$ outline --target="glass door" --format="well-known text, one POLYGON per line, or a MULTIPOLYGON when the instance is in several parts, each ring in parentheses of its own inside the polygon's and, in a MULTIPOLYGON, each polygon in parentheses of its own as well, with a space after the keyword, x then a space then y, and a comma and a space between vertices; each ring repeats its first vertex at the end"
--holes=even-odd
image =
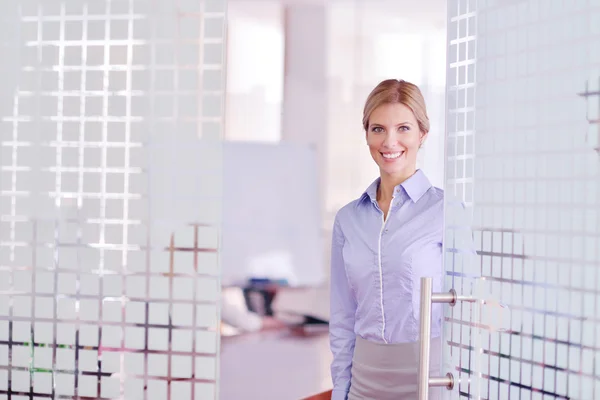
POLYGON ((219 399, 219 271, 222 162, 220 148, 224 119, 226 0, 31 0, 0 2, 0 234, 0 398, 191 399, 219 399))
POLYGON ((453 373, 454 389, 431 388, 431 393, 442 390, 444 398, 517 399, 600 399, 598 305, 600 301, 600 51, 600 1, 472 0, 449 0, 448 5, 447 134, 445 191, 448 199, 446 218, 446 284, 460 295, 474 295, 478 301, 446 308, 443 344, 443 373, 453 373), (453 195, 465 208, 453 206, 453 195))

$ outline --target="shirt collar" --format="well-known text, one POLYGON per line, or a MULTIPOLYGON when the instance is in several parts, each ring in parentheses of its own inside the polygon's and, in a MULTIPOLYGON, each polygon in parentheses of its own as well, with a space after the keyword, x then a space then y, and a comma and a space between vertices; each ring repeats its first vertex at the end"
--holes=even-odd
MULTIPOLYGON (((425 174, 419 169, 415 173, 401 184, 395 187, 394 192, 394 196, 398 195, 402 188, 412 201, 416 203, 432 186, 425 174)), ((377 202, 377 190, 380 182, 380 178, 378 178, 363 192, 363 197, 368 198, 373 202, 377 202)))

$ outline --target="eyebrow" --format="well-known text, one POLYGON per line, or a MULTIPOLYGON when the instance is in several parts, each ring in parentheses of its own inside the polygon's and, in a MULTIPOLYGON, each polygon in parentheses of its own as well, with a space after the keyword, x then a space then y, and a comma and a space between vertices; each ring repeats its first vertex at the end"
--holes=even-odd
MULTIPOLYGON (((406 121, 398 124, 396 124, 396 126, 407 125, 413 125, 410 121, 406 121)), ((378 123, 374 122, 369 125, 373 126, 375 125, 379 126, 383 126, 385 125, 378 123)))

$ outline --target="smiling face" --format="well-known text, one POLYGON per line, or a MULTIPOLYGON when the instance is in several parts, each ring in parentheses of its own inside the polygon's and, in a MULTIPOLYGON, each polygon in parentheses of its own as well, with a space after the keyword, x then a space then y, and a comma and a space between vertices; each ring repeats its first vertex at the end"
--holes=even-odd
POLYGON ((411 176, 416 170, 416 162, 418 150, 426 137, 426 133, 421 132, 417 119, 411 109, 401 103, 387 103, 381 105, 373 110, 369 118, 366 136, 371 155, 380 168, 381 175, 387 175, 401 179, 405 179, 411 176))

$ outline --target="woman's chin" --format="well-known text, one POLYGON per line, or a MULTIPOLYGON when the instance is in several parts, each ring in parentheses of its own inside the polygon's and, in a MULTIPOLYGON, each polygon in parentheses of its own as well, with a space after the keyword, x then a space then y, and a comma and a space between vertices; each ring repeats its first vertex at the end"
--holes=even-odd
POLYGON ((379 166, 382 173, 385 173, 389 175, 393 175, 401 173, 406 170, 406 167, 405 163, 400 162, 392 164, 388 163, 379 166))
POLYGON ((417 169, 413 166, 409 166, 402 162, 401 165, 396 165, 392 166, 388 165, 380 166, 380 174, 383 175, 401 178, 407 178, 413 174, 417 169))

